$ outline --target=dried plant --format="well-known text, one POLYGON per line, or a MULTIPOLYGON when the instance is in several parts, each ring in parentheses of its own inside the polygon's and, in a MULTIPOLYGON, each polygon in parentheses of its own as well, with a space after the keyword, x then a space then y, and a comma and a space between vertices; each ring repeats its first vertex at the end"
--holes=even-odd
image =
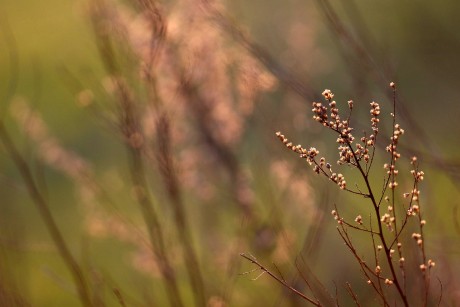
MULTIPOLYGON (((34 99, 11 99, 16 89, 17 55, 11 39, 7 39, 11 53, 11 79, 5 101, 11 104, 11 114, 19 129, 19 134, 7 125, 6 114, 0 114, 0 143, 20 174, 62 259, 71 273, 80 302, 85 306, 106 306, 116 303, 121 306, 217 306, 266 304, 281 305, 286 298, 296 307, 300 300, 316 306, 360 305, 407 306, 441 305, 443 283, 434 283, 435 262, 428 256, 426 218, 432 212, 422 207, 420 186, 424 176, 415 157, 410 158, 410 180, 401 179, 407 168, 400 161, 415 154, 458 180, 458 163, 448 163, 437 153, 424 153, 402 143, 405 127, 420 134, 419 143, 428 142, 428 148, 435 148, 417 120, 397 98, 395 83, 385 94, 394 103, 387 115, 377 101, 370 104, 370 126, 358 136, 363 125, 356 121, 357 104, 350 100, 341 107, 330 90, 323 91, 323 103, 314 83, 333 69, 329 52, 316 45, 324 38, 314 10, 280 26, 279 33, 286 34, 284 50, 264 48, 232 14, 233 4, 218 0, 176 0, 171 2, 155 0, 88 0, 86 14, 90 21, 103 68, 88 80, 71 75, 79 111, 91 113, 103 129, 103 143, 112 137, 127 159, 110 165, 99 165, 57 137, 34 99), (85 236, 82 261, 74 254, 77 243, 66 241, 67 233, 61 233, 59 212, 52 212, 47 187, 44 176, 48 169, 67 179, 76 191, 75 200, 82 215, 81 230, 85 236), (276 143, 263 137, 269 126, 288 131, 289 126, 313 133, 324 130, 335 135, 338 146, 337 165, 314 147, 297 146, 279 131, 275 136, 290 150, 302 158, 282 160, 274 154, 276 143), (327 216, 331 210, 345 253, 358 266, 339 268, 347 298, 333 293, 327 283, 335 281, 335 276, 324 280, 325 267, 317 271, 321 247, 329 244, 327 216), (118 271, 96 263, 116 256, 127 258, 127 263, 116 262, 122 273, 130 272, 137 283, 118 279, 118 271), (109 256, 106 250, 93 256, 92 247, 112 239, 123 247, 109 256), (274 285, 259 285, 267 275, 281 285, 280 290, 265 294, 274 285), (347 196, 330 208, 334 193, 346 194, 358 200, 349 205, 347 196), (315 100, 311 125, 306 121, 305 102, 315 100), (250 288, 240 276, 254 273, 258 283, 250 288), (23 137, 30 152, 22 154, 17 136, 23 137), (314 174, 333 182, 331 189, 325 188, 314 174), (256 267, 240 275, 242 263, 256 267), (313 168, 313 175, 298 166, 306 163, 313 168), (276 262, 273 270, 263 263, 268 259, 276 262), (298 63, 294 54, 309 55, 298 63), (253 250, 255 257, 249 253, 237 255, 242 250, 253 250)), ((347 8, 357 17, 349 24, 344 22, 328 0, 317 0, 318 7, 350 66, 350 79, 358 89, 354 94, 370 97, 375 94, 363 84, 368 78, 378 84, 394 75, 387 66, 382 68, 371 47, 375 42, 365 28, 352 2, 347 8)), ((29 305, 34 303, 8 270, 0 270, 0 305, 29 305)), ((92 149, 98 131, 75 146, 84 146, 88 156, 120 156, 104 148, 92 149)), ((9 253, 3 241, 16 239, 3 233, 0 239, 0 268, 10 265, 2 252, 9 253)), ((3 169, 0 181, 19 190, 24 189, 3 169)), ((447 272, 454 265, 436 254, 437 268, 447 272)), ((456 300, 454 275, 445 293, 453 294, 449 299, 456 300)))
MULTIPOLYGON (((390 159, 383 167, 385 171, 383 185, 374 183, 371 176, 376 153, 376 142, 382 138, 380 131, 381 108, 378 102, 370 102, 371 127, 370 132, 364 131, 362 137, 356 140, 351 122, 354 105, 352 100, 347 102, 347 114, 341 113, 331 91, 327 89, 322 93, 327 103, 313 102, 313 119, 337 135, 339 158, 337 162, 338 168, 346 166, 357 171, 362 180, 353 187, 348 184, 344 175, 336 170, 319 152, 315 147, 305 148, 301 145, 294 145, 280 131, 275 134, 287 148, 296 153, 310 165, 315 173, 328 179, 337 185, 342 190, 369 200, 372 209, 354 208, 359 213, 353 221, 341 215, 337 205, 331 213, 338 224, 337 229, 341 238, 358 263, 367 283, 375 292, 385 307, 396 304, 419 306, 426 306, 437 302, 435 295, 431 288, 431 271, 435 265, 434 261, 427 256, 425 246, 424 228, 426 224, 420 202, 420 183, 424 178, 424 172, 419 169, 417 157, 410 158, 412 185, 409 191, 401 192, 397 178, 399 171, 397 166, 401 155, 398 151, 398 146, 404 131, 397 122, 396 111, 396 85, 391 81, 390 86, 393 90, 392 131, 386 151, 390 159), (353 231, 364 233, 372 244, 373 259, 368 259, 362 255, 364 249, 361 245, 354 242, 352 235, 353 231), (363 211, 369 211, 369 216, 362 214, 363 211), (407 238, 412 238, 414 243, 408 242, 407 238), (410 257, 410 261, 405 259, 410 257)), ((318 299, 308 297, 292 287, 269 271, 254 259, 243 254, 242 256, 256 265, 263 272, 267 273, 304 299, 317 306, 322 305, 318 299)), ((357 305, 359 305, 359 298, 347 282, 347 290, 357 305)))

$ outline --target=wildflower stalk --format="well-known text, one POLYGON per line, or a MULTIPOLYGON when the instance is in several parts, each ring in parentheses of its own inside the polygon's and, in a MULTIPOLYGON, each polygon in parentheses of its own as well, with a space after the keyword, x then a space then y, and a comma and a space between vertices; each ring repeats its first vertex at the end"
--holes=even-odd
MULTIPOLYGON (((384 235, 383 230, 382 223, 378 222, 378 227, 379 231, 377 233, 382 243, 388 265, 391 271, 394 283, 402 300, 403 300, 405 306, 408 306, 407 298, 401 286, 392 261, 390 254, 390 249, 384 235)), ((373 192, 369 179, 369 173, 364 170, 361 163, 352 147, 350 142, 346 142, 353 156, 355 162, 356 161, 355 167, 356 166, 365 182, 368 193, 367 195, 371 201, 373 206, 377 221, 380 221, 381 219, 380 209, 373 192)), ((392 189, 393 194, 395 189, 392 189)))
POLYGON ((350 120, 353 107, 353 101, 348 101, 349 113, 345 120, 342 120, 336 103, 333 99, 334 95, 330 90, 325 90, 322 95, 329 103, 328 107, 318 102, 313 103, 314 120, 338 134, 337 142, 339 146, 339 165, 348 165, 357 169, 364 182, 366 188, 362 192, 357 185, 357 191, 348 188, 345 178, 342 174, 334 172, 331 164, 327 163, 324 157, 318 159, 319 151, 313 147, 307 150, 300 145, 294 145, 281 133, 277 131, 276 135, 286 147, 298 154, 312 166, 315 173, 325 176, 339 186, 339 188, 348 192, 368 198, 372 204, 373 210, 369 220, 374 216, 378 222, 378 228, 374 231, 371 223, 369 229, 363 226, 362 218, 359 214, 354 221, 360 226, 352 225, 344 220, 339 214, 337 208, 331 212, 339 224, 338 230, 341 237, 358 262, 366 278, 383 301, 384 306, 390 306, 390 298, 386 295, 382 286, 384 280, 385 285, 394 287, 396 292, 404 306, 410 306, 406 286, 406 276, 400 238, 406 227, 409 217, 417 215, 420 233, 411 234, 417 243, 422 262, 419 266, 424 282, 423 297, 421 298, 425 306, 428 302, 429 280, 429 271, 435 264, 430 258, 427 262, 423 239, 423 227, 426 222, 422 219, 419 204, 419 193, 418 184, 423 178, 424 173, 418 170, 415 156, 411 161, 414 184, 411 193, 403 193, 404 197, 411 197, 407 209, 402 204, 402 208, 408 212, 399 227, 396 218, 396 198, 397 176, 396 161, 402 156, 397 151, 399 137, 405 132, 396 121, 396 85, 391 81, 390 86, 393 90, 392 136, 386 150, 390 155, 390 162, 384 165, 387 174, 381 196, 377 197, 370 180, 369 176, 375 153, 375 146, 379 129, 380 105, 375 102, 371 102, 371 122, 372 134, 368 136, 364 133, 361 142, 354 142, 353 129, 350 125, 350 120), (360 231, 366 232, 371 236, 376 266, 373 270, 357 252, 347 231, 348 227, 360 231), (385 262, 390 272, 388 278, 382 277, 382 268, 379 263, 378 254, 381 250, 385 255, 385 262), (399 274, 392 260, 394 252, 393 245, 397 245, 399 260, 399 274), (383 199, 389 202, 388 213, 381 212, 383 199), (384 233, 384 224, 393 235, 388 239, 384 233), (391 192, 391 197, 385 196, 389 188, 391 192), (377 278, 377 285, 372 279, 377 278))
MULTIPOLYGON (((378 222, 378 235, 383 245, 383 248, 385 252, 386 259, 390 269, 393 278, 393 282, 397 289, 400 296, 403 301, 405 306, 409 306, 408 301, 403 289, 400 284, 390 254, 390 248, 384 236, 383 230, 382 223, 378 222)), ((370 184, 368 176, 364 171, 358 161, 357 166, 365 181, 368 192, 369 197, 373 205, 377 220, 377 221, 381 221, 381 216, 378 204, 376 200, 370 184)))
MULTIPOLYGON (((369 179, 369 173, 364 170, 361 164, 360 160, 357 156, 350 142, 347 142, 347 145, 351 152, 356 166, 364 180, 367 190, 367 194, 363 195, 371 200, 377 220, 380 221, 381 217, 379 206, 374 195, 369 179)), ((390 249, 385 238, 383 231, 382 223, 378 222, 378 227, 379 231, 377 233, 378 236, 383 245, 387 262, 391 271, 394 283, 402 300, 403 300, 405 306, 408 306, 407 298, 399 282, 390 254, 390 249)), ((335 131, 339 133, 339 131, 335 131)))

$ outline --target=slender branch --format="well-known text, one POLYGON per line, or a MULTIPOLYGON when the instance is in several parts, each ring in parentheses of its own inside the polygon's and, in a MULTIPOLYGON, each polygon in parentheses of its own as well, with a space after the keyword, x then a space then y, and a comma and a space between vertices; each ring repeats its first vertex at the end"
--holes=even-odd
POLYGON ((261 271, 265 272, 278 282, 295 294, 307 301, 316 306, 322 306, 322 304, 318 301, 311 298, 310 298, 301 292, 289 285, 282 279, 277 276, 270 271, 261 264, 254 258, 247 255, 243 253, 239 255, 259 267, 261 271))
POLYGON ((368 265, 360 258, 352 244, 352 243, 349 238, 345 234, 344 228, 342 226, 342 232, 338 226, 337 229, 346 246, 349 248, 352 253, 352 254, 358 262, 360 266, 361 270, 370 283, 370 284, 374 289, 376 293, 380 296, 383 301, 384 305, 389 307, 390 306, 387 301, 383 292, 380 285, 380 279, 372 269, 368 267, 368 265), (369 274, 377 278, 378 282, 379 288, 377 288, 376 284, 372 281, 369 274))
POLYGON ((349 282, 346 282, 346 283, 347 288, 346 286, 348 292, 352 298, 356 305, 356 306, 360 307, 361 306, 359 302, 356 294, 353 290, 349 282))

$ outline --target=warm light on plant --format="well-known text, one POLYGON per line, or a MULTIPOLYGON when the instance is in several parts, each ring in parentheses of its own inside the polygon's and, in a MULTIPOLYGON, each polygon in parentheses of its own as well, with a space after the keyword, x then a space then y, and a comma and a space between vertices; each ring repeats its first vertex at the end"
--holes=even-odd
MULTIPOLYGON (((369 218, 364 218, 362 213, 357 215, 353 223, 340 215, 339 208, 345 204, 336 204, 331 216, 337 221, 338 233, 358 263, 361 273, 383 305, 390 306, 396 301, 406 306, 422 304, 425 306, 431 302, 436 294, 430 291, 431 271, 435 263, 426 257, 423 230, 427 220, 422 219, 419 184, 424 178, 424 172, 419 169, 416 156, 410 159, 411 166, 412 191, 401 193, 397 179, 398 174, 397 163, 401 157, 397 147, 404 131, 396 121, 396 85, 392 81, 389 86, 393 89, 392 129, 388 144, 385 149, 389 156, 389 162, 382 167, 385 171, 383 189, 376 189, 377 184, 372 182, 370 177, 375 155, 379 153, 376 147, 379 138, 383 138, 380 132, 380 119, 382 111, 379 103, 372 101, 370 105, 370 132, 366 132, 356 141, 351 124, 353 102, 348 100, 348 110, 346 114, 341 113, 331 91, 327 89, 322 93, 327 103, 313 102, 313 119, 337 135, 338 153, 339 158, 337 162, 338 168, 345 166, 356 170, 362 179, 361 183, 353 184, 354 188, 349 187, 343 174, 333 168, 315 147, 306 148, 301 145, 294 145, 281 131, 275 134, 285 147, 296 153, 310 165, 315 173, 327 178, 343 190, 369 200, 369 204, 372 208, 369 218), (362 251, 366 249, 362 244, 356 244, 352 237, 353 231, 362 232, 368 235, 368 240, 373 247, 374 259, 367 259, 362 256, 362 251), (411 253, 418 255, 411 261, 418 261, 419 271, 410 270, 410 264, 406 262, 404 256, 411 253), (414 288, 409 284, 420 278, 424 287, 420 290, 414 288), (409 237, 413 237, 415 245, 404 246, 402 242, 409 237), (418 228, 420 232, 410 234, 410 226, 418 228), (383 288, 384 283, 387 287, 383 288)), ((312 298, 304 294, 300 296, 315 305, 322 306, 321 302, 315 299, 315 293, 311 293, 312 298)), ((260 267, 265 272, 269 272, 254 259, 243 254, 244 257, 260 267)), ((356 296, 351 289, 350 293, 356 301, 356 296)), ((293 291, 284 281, 284 285, 293 291)), ((275 276, 270 272, 270 276, 275 276)))

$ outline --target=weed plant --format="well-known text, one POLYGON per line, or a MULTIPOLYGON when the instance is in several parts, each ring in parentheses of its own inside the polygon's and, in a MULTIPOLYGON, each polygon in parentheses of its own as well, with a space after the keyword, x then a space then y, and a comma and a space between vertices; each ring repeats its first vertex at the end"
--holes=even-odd
MULTIPOLYGON (((18 53, 12 30, 5 41, 11 57, 11 79, 0 119, 0 141, 8 170, 0 171, 7 202, 16 197, 26 204, 32 203, 50 238, 48 252, 61 262, 48 264, 53 268, 63 264, 67 272, 58 271, 49 279, 41 272, 33 278, 51 282, 72 305, 93 306, 300 306, 304 305, 327 306, 432 306, 458 303, 455 265, 429 249, 432 207, 426 206, 421 191, 424 175, 418 161, 428 161, 457 183, 456 165, 430 152, 417 152, 415 144, 424 143, 428 149, 435 148, 418 119, 412 116, 392 81, 380 103, 371 102, 366 125, 360 124, 359 103, 335 101, 333 91, 325 90, 319 96, 314 81, 295 75, 288 67, 289 55, 280 60, 270 50, 255 42, 247 29, 232 17, 225 2, 180 0, 171 3, 154 0, 94 0, 87 3, 83 9, 100 59, 102 73, 87 79, 70 70, 63 69, 75 95, 75 108, 97 127, 85 140, 85 151, 60 139, 33 98, 17 97, 18 53), (293 144, 283 133, 297 139, 302 132, 317 137, 324 129, 338 144, 338 161, 332 161, 313 147, 293 144), (60 183, 73 187, 75 194, 58 204, 52 196, 59 193, 55 179, 48 187, 46 173, 54 173, 60 183), (280 142, 301 159, 289 159, 271 134, 275 128, 285 131, 275 133, 280 142), (403 126, 420 136, 407 140, 403 126), (313 122, 304 109, 312 100, 313 122), (55 208, 70 212, 71 223, 55 208), (334 222, 338 236, 329 236, 334 222), (332 253, 337 263, 326 263, 332 253), (325 179, 336 185, 331 190, 325 179)), ((378 66, 365 30, 349 29, 328 0, 316 0, 317 7, 350 66, 351 78, 360 90, 356 97, 373 95, 372 87, 362 86, 365 70, 370 71, 370 82, 378 86, 394 79, 390 69, 378 66)), ((27 275, 17 277, 16 253, 35 255, 33 250, 20 251, 21 236, 4 225, 26 225, 35 231, 36 225, 15 216, 10 222, 8 212, 0 220, 0 306, 36 306, 27 275)), ((312 22, 307 26, 293 24, 289 47, 311 54, 318 25, 312 22)), ((43 293, 43 304, 50 305, 57 293, 43 293)), ((304 65, 317 67, 314 76, 330 63, 308 63, 304 65)))

